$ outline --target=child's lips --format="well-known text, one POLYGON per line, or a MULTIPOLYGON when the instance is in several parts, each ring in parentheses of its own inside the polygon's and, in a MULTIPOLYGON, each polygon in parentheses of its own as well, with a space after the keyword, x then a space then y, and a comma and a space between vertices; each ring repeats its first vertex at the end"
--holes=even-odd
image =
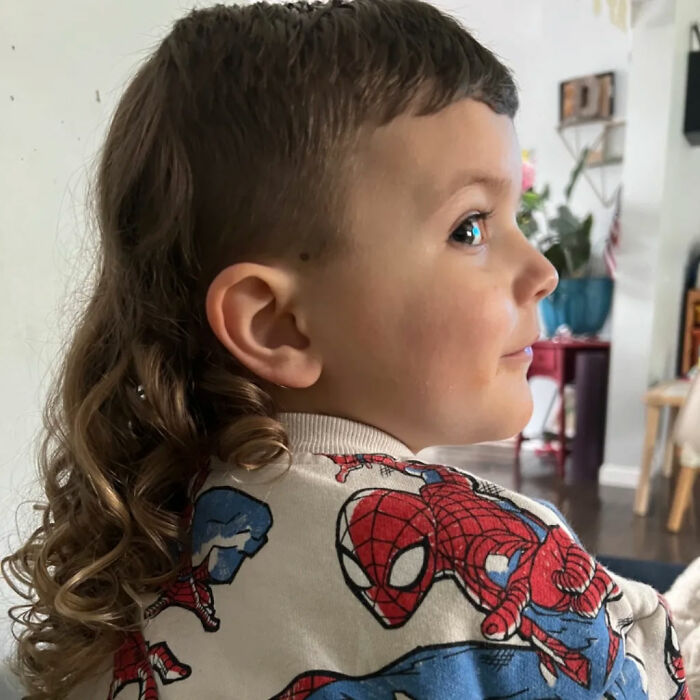
POLYGON ((526 347, 513 353, 508 354, 504 355, 502 359, 511 360, 527 361, 531 361, 533 356, 533 351, 531 346, 526 346, 526 347))
POLYGON ((533 356, 533 351, 532 346, 539 339, 539 335, 536 335, 532 341, 532 342, 522 347, 511 353, 503 355, 503 359, 531 360, 533 356))

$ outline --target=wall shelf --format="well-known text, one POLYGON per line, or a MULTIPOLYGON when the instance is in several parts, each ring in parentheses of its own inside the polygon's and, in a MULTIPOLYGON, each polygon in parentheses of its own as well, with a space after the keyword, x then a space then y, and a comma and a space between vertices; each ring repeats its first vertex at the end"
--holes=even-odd
POLYGON ((621 157, 616 157, 603 161, 590 163, 585 167, 588 169, 593 169, 608 166, 622 164, 625 160, 621 157))
POLYGON ((574 161, 578 162, 586 146, 581 146, 580 128, 595 126, 599 127, 597 135, 588 147, 591 151, 600 153, 602 159, 587 163, 583 170, 583 174, 599 200, 605 206, 611 206, 616 200, 621 185, 619 182, 610 192, 605 174, 608 167, 619 166, 623 161, 623 156, 611 152, 610 140, 613 130, 624 128, 626 124, 625 120, 602 119, 590 119, 557 125, 557 132, 574 161), (599 172, 598 183, 590 174, 591 169, 599 172))

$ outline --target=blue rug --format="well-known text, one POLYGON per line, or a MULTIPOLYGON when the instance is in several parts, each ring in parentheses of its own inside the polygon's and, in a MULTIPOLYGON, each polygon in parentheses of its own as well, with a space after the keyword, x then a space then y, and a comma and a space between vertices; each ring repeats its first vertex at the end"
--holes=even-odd
POLYGON ((603 555, 599 555, 595 558, 604 566, 612 572, 627 578, 650 585, 663 594, 668 590, 679 575, 687 567, 682 564, 672 564, 663 562, 628 559, 603 555))

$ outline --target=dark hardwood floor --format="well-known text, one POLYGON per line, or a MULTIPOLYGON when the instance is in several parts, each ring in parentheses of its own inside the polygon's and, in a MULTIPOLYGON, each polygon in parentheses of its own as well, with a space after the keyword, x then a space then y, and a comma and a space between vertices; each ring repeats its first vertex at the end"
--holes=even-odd
MULTIPOLYGON (((522 451, 521 460, 521 484, 516 483, 513 446, 507 443, 469 446, 430 448, 430 456, 438 461, 460 467, 495 483, 533 497, 545 499, 555 504, 569 522, 589 552, 593 554, 685 564, 700 556, 700 479, 696 479, 693 500, 678 534, 669 533, 665 527, 672 493, 670 480, 660 475, 655 478, 652 485, 649 514, 644 518, 635 516, 632 509, 634 497, 634 489, 600 486, 595 482, 573 482, 569 477, 563 481, 556 476, 554 461, 547 458, 538 458, 534 453, 522 451)), ((567 463, 567 474, 572 473, 567 463)))

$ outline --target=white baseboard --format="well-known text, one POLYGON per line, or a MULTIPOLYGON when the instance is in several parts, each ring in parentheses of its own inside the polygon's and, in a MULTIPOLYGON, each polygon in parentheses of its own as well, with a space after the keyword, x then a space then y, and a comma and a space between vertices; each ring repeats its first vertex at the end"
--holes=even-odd
POLYGON ((608 463, 604 463, 601 467, 599 473, 599 484, 609 486, 629 488, 633 489, 637 487, 640 469, 631 465, 619 465, 608 463))

